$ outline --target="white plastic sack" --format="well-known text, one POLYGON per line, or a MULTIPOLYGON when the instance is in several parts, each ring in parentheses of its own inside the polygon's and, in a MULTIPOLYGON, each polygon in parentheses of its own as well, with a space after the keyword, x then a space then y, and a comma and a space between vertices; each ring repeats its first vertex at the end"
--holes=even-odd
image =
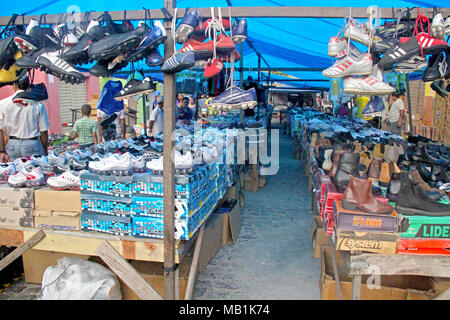
POLYGON ((63 257, 57 261, 57 265, 48 267, 44 273, 42 283, 42 295, 39 300, 122 300, 120 284, 115 274, 105 267, 100 264, 78 258, 73 258, 63 257))

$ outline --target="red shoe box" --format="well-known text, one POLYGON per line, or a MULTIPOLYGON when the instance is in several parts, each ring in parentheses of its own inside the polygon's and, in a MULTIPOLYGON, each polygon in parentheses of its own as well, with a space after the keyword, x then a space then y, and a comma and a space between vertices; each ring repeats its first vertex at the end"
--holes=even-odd
POLYGON ((444 255, 450 255, 450 239, 410 239, 400 238, 397 253, 400 254, 421 254, 444 255))

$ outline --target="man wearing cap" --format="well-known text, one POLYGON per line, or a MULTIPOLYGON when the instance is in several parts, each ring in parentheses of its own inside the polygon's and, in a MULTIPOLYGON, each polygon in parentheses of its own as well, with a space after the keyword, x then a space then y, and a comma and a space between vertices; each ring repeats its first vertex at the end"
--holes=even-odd
POLYGON ((154 92, 154 96, 153 109, 154 109, 158 106, 158 102, 157 102, 160 96, 160 91, 156 91, 154 92))
POLYGON ((31 86, 29 79, 27 77, 20 80, 17 84, 12 84, 15 91, 13 95, 0 101, 0 162, 4 163, 22 157, 34 155, 47 155, 49 122, 47 112, 44 104, 38 102, 24 105, 13 103, 13 99, 16 94, 23 91, 28 90, 31 86), (5 147, 5 138, 8 137, 8 142, 5 147))
POLYGON ((164 101, 163 96, 160 96, 157 101, 157 105, 153 110, 150 116, 149 131, 150 129, 150 136, 155 136, 162 133, 163 131, 163 111, 164 101))

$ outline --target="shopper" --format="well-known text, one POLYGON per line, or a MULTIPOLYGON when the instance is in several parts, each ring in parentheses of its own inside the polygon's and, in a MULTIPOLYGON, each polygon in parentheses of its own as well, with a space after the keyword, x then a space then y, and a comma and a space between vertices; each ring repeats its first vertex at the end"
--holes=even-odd
POLYGON ((405 107, 403 102, 401 93, 394 93, 391 97, 389 103, 390 107, 385 121, 388 123, 390 132, 394 134, 401 135, 402 131, 402 127, 405 111, 405 107))
POLYGON ((17 158, 34 155, 47 155, 49 122, 47 112, 44 104, 36 102, 37 103, 26 105, 16 104, 12 102, 14 96, 18 93, 30 89, 31 84, 27 76, 12 86, 16 92, 11 96, 0 101, 0 162, 5 162, 12 161, 17 158), (5 148, 5 138, 8 138, 8 142, 5 148))
POLYGON ((83 149, 98 143, 97 133, 98 129, 97 122, 89 118, 91 113, 91 106, 88 104, 84 104, 81 108, 82 118, 76 122, 73 128, 73 132, 72 134, 74 138, 78 137, 78 141, 81 149, 83 149))
POLYGON ((150 116, 149 128, 150 136, 155 136, 162 133, 163 131, 163 113, 164 101, 163 97, 160 97, 157 102, 157 105, 152 112, 150 116))
POLYGON ((193 120, 197 120, 198 116, 197 107, 197 105, 195 101, 194 97, 189 97, 189 104, 188 106, 191 110, 194 116, 193 115, 193 120))
POLYGON ((103 136, 104 141, 108 141, 118 139, 125 138, 125 114, 123 101, 118 101, 114 99, 115 94, 121 90, 122 90, 122 83, 119 81, 113 81, 109 80, 104 86, 100 94, 100 97, 97 104, 97 111, 98 129, 100 140, 103 136))
POLYGON ((193 118, 193 113, 191 109, 189 107, 189 98, 187 97, 183 97, 182 100, 180 107, 178 108, 177 109, 176 119, 181 121, 186 124, 190 123, 190 122, 193 118))
POLYGON ((158 100, 160 97, 160 91, 156 91, 154 92, 154 96, 153 109, 155 109, 158 105, 158 100))

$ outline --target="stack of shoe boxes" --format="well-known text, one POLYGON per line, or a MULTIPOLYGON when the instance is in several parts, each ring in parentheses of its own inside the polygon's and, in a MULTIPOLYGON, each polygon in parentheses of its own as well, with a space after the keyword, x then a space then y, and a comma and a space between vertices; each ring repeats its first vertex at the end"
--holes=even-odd
MULTIPOLYGON (((83 231, 94 231, 127 236, 150 238, 163 238, 163 210, 163 177, 147 173, 135 174, 129 177, 101 176, 92 173, 81 175, 81 195, 83 212, 81 218, 83 231)), ((218 202, 223 196, 229 184, 228 171, 228 166, 215 163, 203 166, 188 175, 175 175, 175 224, 176 230, 175 235, 176 239, 188 240, 208 217, 218 202)))
POLYGON ((29 188, 14 189, 5 184, 6 185, 0 185, 0 226, 25 227, 33 227, 34 192, 33 189, 29 188))

